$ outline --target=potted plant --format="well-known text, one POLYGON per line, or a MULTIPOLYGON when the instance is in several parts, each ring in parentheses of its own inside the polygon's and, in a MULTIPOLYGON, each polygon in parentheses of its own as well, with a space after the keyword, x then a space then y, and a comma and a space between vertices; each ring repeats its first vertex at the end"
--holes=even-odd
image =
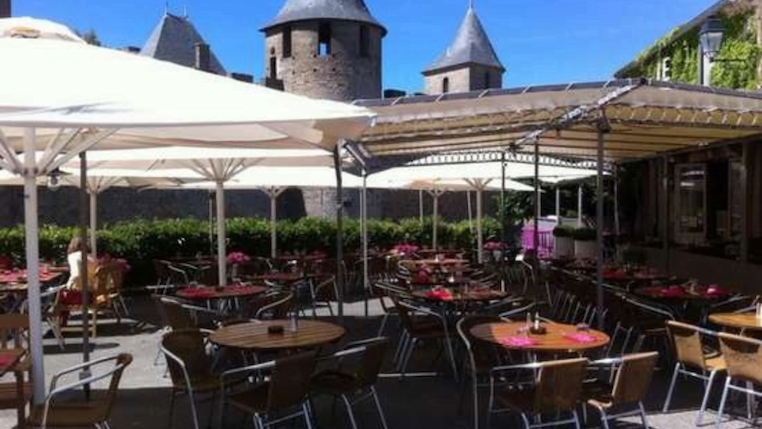
POLYGON ((574 238, 575 228, 560 225, 555 227, 553 231, 554 241, 554 258, 560 259, 573 257, 575 253, 575 247, 574 238))
POLYGON ((574 256, 578 259, 597 259, 597 230, 590 228, 580 228, 575 230, 573 235, 574 241, 574 256))
POLYGON ((231 270, 230 277, 235 280, 239 277, 240 265, 250 261, 251 258, 243 252, 232 252, 227 255, 227 263, 231 265, 231 270))

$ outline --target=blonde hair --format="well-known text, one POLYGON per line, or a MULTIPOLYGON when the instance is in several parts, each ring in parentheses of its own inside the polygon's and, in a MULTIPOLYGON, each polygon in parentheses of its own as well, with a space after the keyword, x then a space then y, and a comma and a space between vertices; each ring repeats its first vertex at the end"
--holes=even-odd
POLYGON ((67 254, 71 254, 80 251, 86 250, 88 246, 79 236, 74 236, 71 240, 67 248, 67 254))

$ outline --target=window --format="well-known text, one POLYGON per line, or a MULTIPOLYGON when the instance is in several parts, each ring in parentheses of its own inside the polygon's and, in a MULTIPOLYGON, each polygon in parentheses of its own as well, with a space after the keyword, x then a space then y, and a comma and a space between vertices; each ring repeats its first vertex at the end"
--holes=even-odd
POLYGON ((484 75, 484 88, 486 89, 490 89, 491 87, 491 77, 489 71, 486 71, 484 75))
POLYGON ((282 44, 283 44, 282 48, 283 58, 290 58, 292 54, 292 29, 289 25, 283 28, 282 40, 282 44))
POLYGON ((672 62, 671 57, 666 57, 661 60, 657 78, 663 81, 670 81, 672 76, 671 69, 672 62))
POLYGON ((691 244, 695 245, 703 243, 706 237, 706 166, 699 164, 684 164, 676 166, 675 175, 676 200, 675 205, 676 210, 675 217, 675 241, 681 244, 691 244))
POLYGON ((442 93, 449 93, 450 87, 449 77, 445 77, 442 82, 442 93))
POLYGON ((277 63, 277 59, 274 53, 274 50, 272 50, 271 53, 269 64, 270 73, 269 74, 271 79, 277 79, 278 74, 277 63))
POLYGON ((331 42, 332 36, 331 31, 331 27, 330 23, 320 23, 318 31, 318 55, 323 56, 327 56, 331 54, 331 42))
POLYGON ((360 25, 359 42, 359 53, 360 57, 366 58, 370 56, 370 42, 369 29, 367 25, 360 25))

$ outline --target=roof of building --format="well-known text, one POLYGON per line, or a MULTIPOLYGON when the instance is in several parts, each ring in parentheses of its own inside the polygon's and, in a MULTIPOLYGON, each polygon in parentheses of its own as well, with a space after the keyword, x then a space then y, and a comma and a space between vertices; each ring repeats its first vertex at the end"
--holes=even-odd
POLYGON ((424 74, 448 68, 469 64, 478 64, 505 70, 496 53, 482 24, 474 8, 470 6, 454 40, 443 54, 433 63, 424 70, 424 74))
POLYGON ((310 20, 329 19, 338 20, 355 21, 369 24, 380 27, 386 35, 386 30, 384 26, 374 18, 363 0, 288 0, 275 18, 262 28, 262 31, 291 22, 310 20))
MULTIPOLYGON (((200 43, 206 43, 194 26, 187 18, 165 13, 162 18, 141 50, 139 54, 190 67, 196 67, 196 45, 200 43)), ((210 47, 210 71, 217 74, 226 75, 226 71, 210 47)))
POLYGON ((627 77, 631 70, 636 69, 639 65, 648 60, 659 52, 665 46, 667 46, 684 35, 688 32, 702 25, 710 17, 720 12, 728 5, 738 0, 717 0, 714 4, 700 14, 689 21, 673 29, 668 35, 649 46, 634 60, 630 62, 615 72, 615 76, 619 78, 627 77))

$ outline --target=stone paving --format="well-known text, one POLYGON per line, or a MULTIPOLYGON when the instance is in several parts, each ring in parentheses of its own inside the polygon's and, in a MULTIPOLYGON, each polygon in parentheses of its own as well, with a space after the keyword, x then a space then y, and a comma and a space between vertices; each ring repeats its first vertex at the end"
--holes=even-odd
MULTIPOLYGON (((155 363, 161 331, 155 326, 156 319, 151 302, 144 298, 133 298, 131 305, 134 319, 144 322, 136 330, 134 322, 118 326, 104 321, 98 338, 94 340, 93 358, 124 352, 132 353, 135 359, 126 372, 111 423, 111 428, 167 429, 168 425, 169 382, 162 359, 155 363)), ((459 410, 459 387, 446 372, 445 362, 441 360, 437 367, 445 375, 426 378, 409 378, 402 382, 393 378, 386 378, 379 381, 378 390, 387 416, 389 429, 473 428, 470 409, 459 410)), ((668 376, 664 371, 660 371, 655 379, 647 405, 651 427, 658 429, 693 429, 701 392, 701 382, 681 379, 675 398, 673 411, 665 414, 660 411, 665 396, 668 376)), ((81 361, 81 342, 69 336, 65 350, 61 351, 52 339, 46 340, 46 370, 48 375, 81 361)), ((379 317, 364 318, 362 304, 347 306, 347 324, 351 340, 373 336, 379 322, 379 317)), ((333 411, 331 399, 322 398, 317 400, 315 406, 319 427, 329 429, 350 428, 343 406, 339 403, 333 411)), ((375 409, 370 402, 356 406, 356 414, 360 428, 381 428, 375 409)), ((193 428, 187 401, 181 398, 178 403, 171 427, 177 429, 193 428)), ((411 364, 412 370, 429 370, 435 349, 417 352, 411 364)), ((250 421, 229 412, 226 416, 226 428, 254 427, 250 421)), ((520 428, 519 422, 511 416, 500 416, 493 419, 492 428, 520 428)), ((0 411, 0 428, 15 428, 15 411, 0 411)), ((733 420, 723 423, 722 429, 760 428, 762 420, 755 424, 733 420)), ((641 427, 637 418, 627 418, 619 421, 616 427, 627 429, 641 427)), ((711 428, 716 420, 716 412, 709 412, 705 417, 704 427, 711 428)), ((201 405, 202 428, 206 426, 209 403, 201 405)), ((713 397, 710 408, 715 409, 719 400, 719 388, 713 397)), ((591 413, 590 427, 598 426, 591 413)), ((379 314, 379 309, 372 305, 371 314, 379 314)), ((389 323, 393 330, 395 323, 389 323)))

